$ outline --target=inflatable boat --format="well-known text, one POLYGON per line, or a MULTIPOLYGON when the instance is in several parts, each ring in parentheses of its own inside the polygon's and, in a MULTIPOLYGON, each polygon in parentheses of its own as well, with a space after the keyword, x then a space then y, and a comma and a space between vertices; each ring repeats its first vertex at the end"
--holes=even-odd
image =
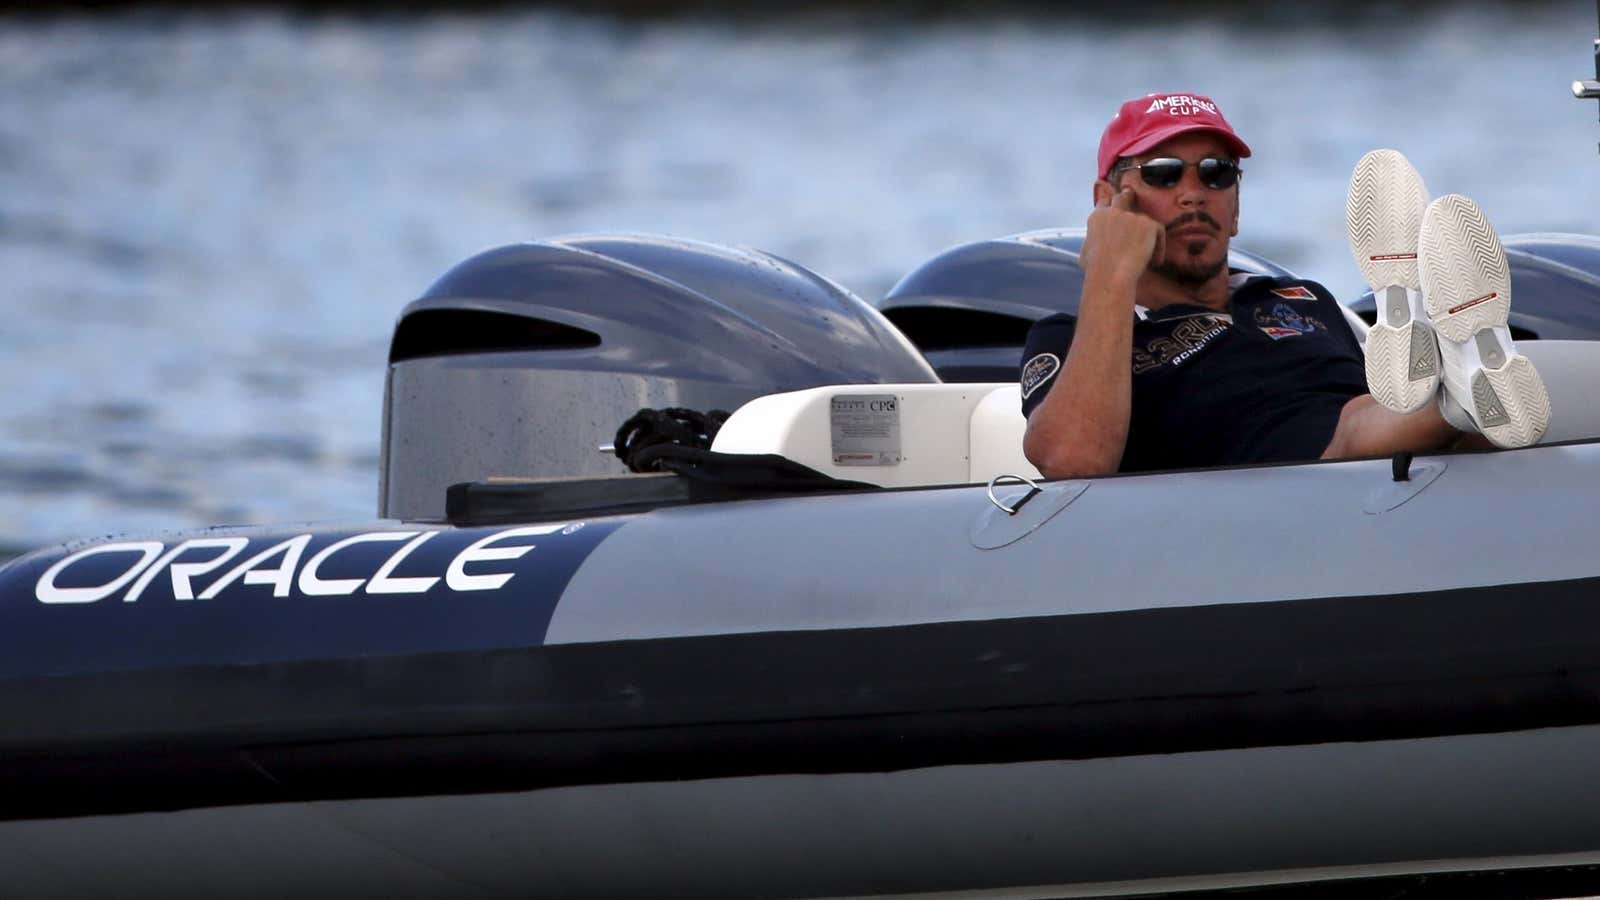
MULTIPOLYGON (((374 521, 108 537, 40 550, 0 570, 0 879, 15 896, 118 896, 675 897, 1065 897, 1203 893, 1572 896, 1600 887, 1600 576, 1593 535, 1600 511, 1600 240, 1549 234, 1508 238, 1522 350, 1539 365, 1556 413, 1545 443, 1524 449, 1042 481, 1021 455, 1016 369, 1027 323, 1075 303, 1081 231, 1036 232, 950 249, 909 274, 875 308, 802 266, 756 251, 638 235, 601 235, 498 247, 455 267, 399 315, 388 362, 378 517, 374 521), (668 472, 632 473, 613 451, 630 416, 657 408, 732 411, 704 448, 677 442, 668 472)), ((1237 269, 1281 273, 1271 262, 1236 251, 1237 269)))

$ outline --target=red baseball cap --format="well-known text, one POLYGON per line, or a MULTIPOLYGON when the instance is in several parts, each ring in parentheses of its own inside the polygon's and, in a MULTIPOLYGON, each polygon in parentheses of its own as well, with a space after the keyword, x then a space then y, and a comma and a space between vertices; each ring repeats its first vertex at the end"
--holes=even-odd
POLYGON ((1125 102, 1107 126, 1101 138, 1098 154, 1099 178, 1107 178, 1117 158, 1139 154, 1177 135, 1193 131, 1207 131, 1217 134, 1238 158, 1251 156, 1250 148, 1236 135, 1211 98, 1189 93, 1152 94, 1125 102))

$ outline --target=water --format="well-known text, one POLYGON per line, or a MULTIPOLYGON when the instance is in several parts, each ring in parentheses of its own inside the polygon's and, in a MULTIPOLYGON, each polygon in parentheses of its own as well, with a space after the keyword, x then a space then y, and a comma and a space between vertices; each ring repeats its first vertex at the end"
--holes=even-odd
POLYGON ((1082 224, 1099 129, 1120 100, 1155 89, 1209 93, 1258 152, 1247 166, 1239 244, 1354 297, 1361 282, 1343 242, 1343 192, 1351 164, 1373 146, 1399 146, 1421 169, 1433 193, 1471 193, 1502 232, 1600 229, 1595 110, 1567 97, 1567 83, 1590 73, 1593 8, 1584 2, 1365 12, 1355 24, 1297 19, 1265 25, 1169 19, 1150 26, 1020 16, 911 22, 837 15, 810 22, 620 21, 539 10, 375 19, 248 12, 223 17, 140 13, 48 20, 0 18, 0 481, 0 555, 68 538, 226 523, 364 518, 374 514, 383 366, 397 311, 451 265, 488 246, 579 231, 648 231, 758 247, 801 261, 873 300, 917 263, 954 244, 1035 228, 1082 224))

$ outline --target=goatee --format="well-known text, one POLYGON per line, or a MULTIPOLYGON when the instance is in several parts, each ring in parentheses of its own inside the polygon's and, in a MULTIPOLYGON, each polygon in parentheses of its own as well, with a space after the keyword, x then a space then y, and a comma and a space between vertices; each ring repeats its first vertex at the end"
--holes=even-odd
POLYGON ((1226 266, 1226 258, 1207 263, 1195 260, 1194 256, 1203 249, 1203 244, 1197 244, 1187 248, 1190 252, 1188 262, 1179 262, 1165 261, 1153 267, 1153 271, 1185 287, 1197 287, 1206 283, 1223 271, 1226 266))
MULTIPOLYGON (((1182 249, 1186 251, 1182 262, 1164 261, 1152 267, 1153 271, 1185 287, 1196 287, 1204 284, 1226 268, 1226 257, 1213 263, 1200 262, 1198 258, 1206 251, 1205 241, 1190 241, 1182 249)), ((1178 216, 1166 224, 1166 229, 1169 233, 1184 225, 1199 223, 1210 227, 1219 233, 1223 230, 1219 222, 1204 210, 1192 210, 1178 216)))

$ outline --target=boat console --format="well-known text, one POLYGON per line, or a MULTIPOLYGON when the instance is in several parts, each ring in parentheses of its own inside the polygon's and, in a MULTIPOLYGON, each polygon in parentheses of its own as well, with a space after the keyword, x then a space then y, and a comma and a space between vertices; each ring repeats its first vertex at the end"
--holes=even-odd
POLYGON ((1023 428, 1018 384, 960 383, 942 384, 833 385, 759 397, 740 407, 720 430, 711 448, 718 453, 780 455, 830 477, 892 487, 984 483, 1000 475, 1041 476, 1022 453, 1023 428))

